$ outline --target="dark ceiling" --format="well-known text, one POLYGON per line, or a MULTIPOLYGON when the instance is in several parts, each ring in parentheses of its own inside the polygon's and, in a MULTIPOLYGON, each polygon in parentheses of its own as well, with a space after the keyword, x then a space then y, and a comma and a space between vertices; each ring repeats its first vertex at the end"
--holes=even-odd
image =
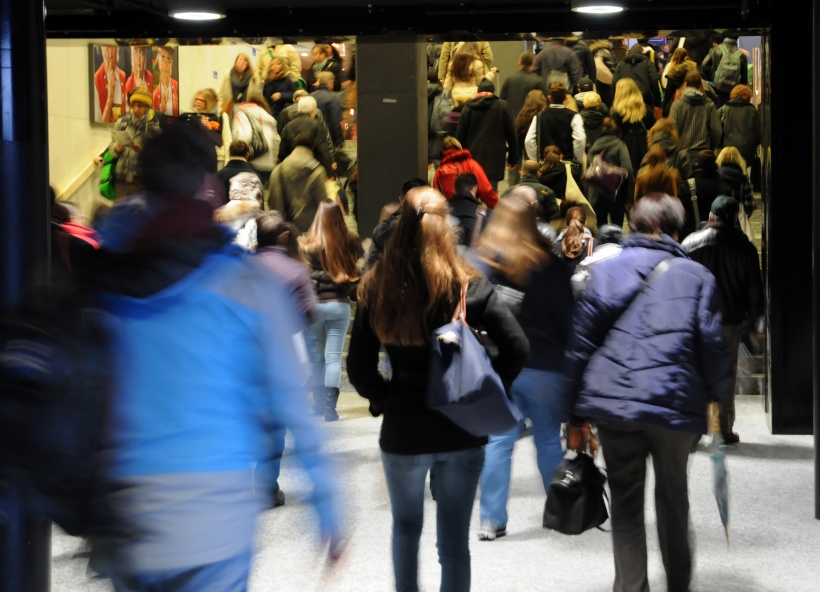
POLYGON ((295 37, 423 34, 435 38, 475 37, 489 39, 513 38, 522 31, 550 34, 567 34, 573 31, 619 34, 641 30, 653 36, 660 30, 691 29, 734 29, 756 31, 772 24, 772 0, 620 0, 628 9, 619 15, 603 17, 571 13, 569 0, 514 0, 510 2, 435 0, 416 2, 409 0, 46 0, 47 15, 46 24, 49 37, 112 37, 116 38, 177 37, 199 38, 218 37, 288 36, 295 37), (193 24, 168 18, 168 11, 192 5, 215 8, 226 14, 227 19, 193 24))

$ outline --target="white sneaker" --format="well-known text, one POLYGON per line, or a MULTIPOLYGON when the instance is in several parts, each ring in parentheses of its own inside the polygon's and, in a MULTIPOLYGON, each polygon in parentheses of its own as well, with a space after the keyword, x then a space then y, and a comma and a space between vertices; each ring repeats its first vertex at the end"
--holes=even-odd
POLYGON ((507 535, 506 527, 497 527, 489 521, 482 521, 478 533, 478 539, 482 541, 490 541, 503 536, 507 535))

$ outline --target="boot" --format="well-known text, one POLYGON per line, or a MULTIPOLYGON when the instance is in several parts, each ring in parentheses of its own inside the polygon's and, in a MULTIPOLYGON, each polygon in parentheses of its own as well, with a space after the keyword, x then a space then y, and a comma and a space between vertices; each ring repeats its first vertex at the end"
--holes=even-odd
POLYGON ((322 386, 320 387, 316 387, 313 392, 313 397, 312 414, 318 416, 325 414, 326 397, 327 399, 326 391, 327 389, 322 386))
POLYGON ((339 419, 339 416, 336 410, 336 407, 339 396, 339 388, 326 387, 324 415, 325 421, 335 421, 339 419))

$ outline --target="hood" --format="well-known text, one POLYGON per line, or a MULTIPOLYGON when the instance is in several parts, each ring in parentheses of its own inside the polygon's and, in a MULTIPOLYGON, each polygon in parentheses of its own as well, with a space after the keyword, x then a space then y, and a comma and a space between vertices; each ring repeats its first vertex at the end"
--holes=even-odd
POLYGON ((281 171, 285 182, 295 182, 300 181, 311 175, 316 168, 321 166, 318 160, 314 156, 311 150, 303 146, 296 146, 291 154, 281 163, 282 167, 281 171))
POLYGON ((452 162, 459 162, 472 159, 471 152, 467 149, 463 149, 459 150, 454 148, 450 148, 443 151, 442 156, 442 164, 452 162))
POLYGON ((623 239, 622 245, 626 248, 646 248, 665 251, 677 257, 689 258, 682 246, 670 236, 662 234, 659 240, 655 240, 644 234, 640 233, 632 233, 623 239))
POLYGON ((672 66, 671 65, 666 74, 667 78, 685 78, 688 73, 697 70, 697 64, 689 59, 681 63, 672 66))
POLYGON ((491 93, 480 93, 473 98, 467 101, 466 105, 471 109, 482 111, 486 111, 500 99, 497 96, 491 93))
POLYGON ((737 41, 734 39, 727 37, 723 39, 723 43, 732 51, 737 48, 737 41))
POLYGON ((691 88, 687 88, 682 92, 681 98, 690 104, 695 105, 699 105, 704 104, 708 100, 706 96, 701 92, 696 89, 691 88))
POLYGON ((605 117, 601 112, 594 109, 585 109, 580 112, 585 128, 596 130, 601 128, 605 117))
POLYGON ((634 65, 647 60, 649 58, 645 54, 634 52, 636 53, 629 53, 624 57, 622 61, 632 65, 634 65))

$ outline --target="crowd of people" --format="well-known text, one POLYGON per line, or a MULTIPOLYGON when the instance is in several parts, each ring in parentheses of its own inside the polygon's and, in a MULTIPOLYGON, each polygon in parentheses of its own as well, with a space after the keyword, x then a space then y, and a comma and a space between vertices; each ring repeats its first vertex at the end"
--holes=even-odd
POLYGON ((286 504, 279 479, 286 432, 293 434, 294 454, 309 475, 321 535, 334 559, 343 552, 345 538, 331 460, 323 451, 323 436, 310 413, 336 422, 342 370, 382 423, 379 444, 393 520, 392 551, 396 591, 418 592, 419 548, 428 475, 435 509, 442 592, 470 590, 469 524, 478 491, 480 542, 507 535, 512 450, 526 423, 531 424, 544 491, 566 451, 586 449, 591 428, 598 435, 608 474, 616 591, 648 590, 644 497, 647 456, 652 457, 660 547, 670 592, 688 590, 692 575, 687 486, 687 457, 707 429, 707 404, 721 403, 720 430, 726 444, 737 444, 733 399, 739 341, 744 330, 761 340, 764 300, 759 261, 747 221, 755 206, 749 167, 759 144, 759 121, 741 63, 735 84, 720 63, 739 49, 727 38, 698 65, 677 48, 664 68, 650 44, 639 42, 616 64, 605 43, 555 38, 536 55, 525 51, 496 96, 490 43, 448 43, 429 53, 430 80, 453 104, 435 126, 440 153, 431 152, 432 180, 409 178, 366 242, 346 217, 350 204, 337 179, 355 174, 343 155, 339 93, 344 76, 330 46, 316 45, 307 84, 283 45, 261 53, 257 65, 240 53, 220 88, 196 93, 193 119, 167 117, 155 107, 157 93, 138 83, 114 129, 119 132, 107 150, 118 188, 112 207, 89 228, 69 204, 55 204, 55 222, 77 247, 61 253, 68 274, 102 297, 116 342, 107 501, 119 527, 95 541, 95 568, 122 590, 245 590, 249 579, 255 518, 261 511, 286 504), (493 344, 492 365, 524 419, 507 432, 477 438, 426 405, 432 331, 451 320, 465 288, 467 319, 493 344), (626 172, 620 188, 611 197, 585 180, 588 162, 597 155, 626 172), (225 113, 233 130, 226 164, 218 167, 215 137, 225 113), (271 119, 275 142, 257 125, 261 111, 271 119))

